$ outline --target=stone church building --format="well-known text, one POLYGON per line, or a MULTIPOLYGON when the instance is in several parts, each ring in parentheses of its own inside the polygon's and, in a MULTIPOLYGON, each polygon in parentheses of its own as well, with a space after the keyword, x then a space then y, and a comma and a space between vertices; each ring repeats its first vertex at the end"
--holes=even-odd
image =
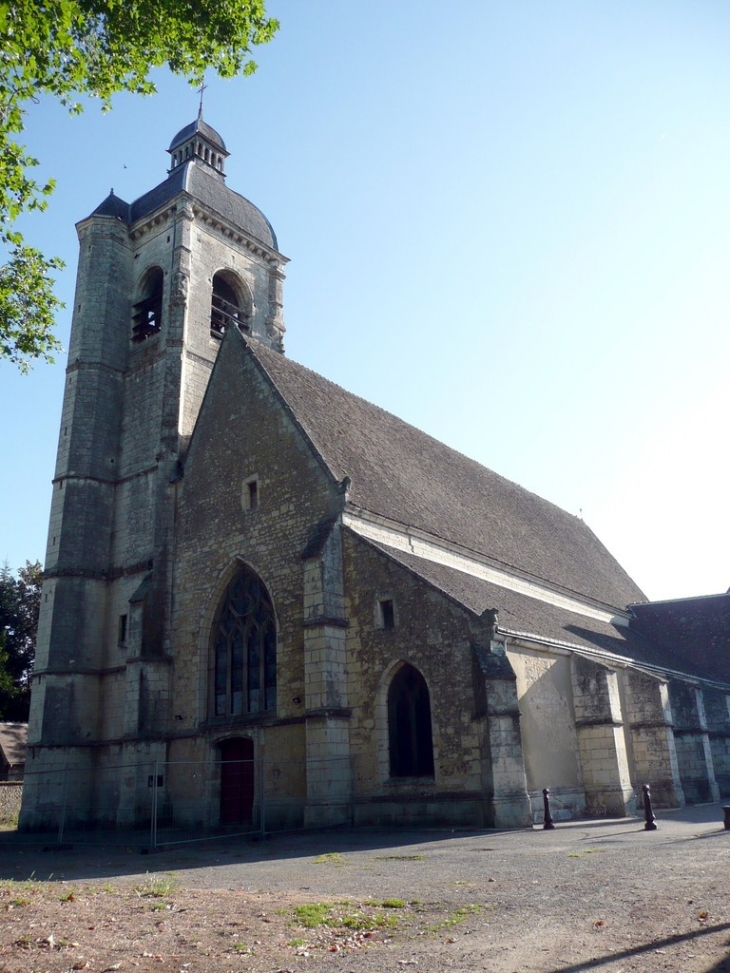
POLYGON ((174 824, 197 829, 259 824, 265 807, 267 828, 333 825, 441 824, 486 827, 526 826, 541 814, 543 786, 551 789, 555 817, 633 814, 640 785, 650 782, 655 805, 671 807, 730 795, 730 595, 651 604, 585 523, 289 359, 283 353, 282 285, 285 265, 274 231, 259 209, 226 185, 224 141, 200 116, 172 139, 168 177, 130 205, 112 194, 78 225, 80 257, 53 497, 32 700, 21 829, 54 826, 62 790, 67 823, 130 826, 148 821, 152 798, 174 824))

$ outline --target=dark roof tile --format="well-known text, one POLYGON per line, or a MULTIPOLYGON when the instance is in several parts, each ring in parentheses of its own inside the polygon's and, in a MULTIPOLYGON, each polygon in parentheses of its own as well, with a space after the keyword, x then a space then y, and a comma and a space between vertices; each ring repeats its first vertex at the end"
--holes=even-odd
POLYGON ((112 215, 124 220, 129 225, 148 216, 172 201, 178 194, 185 192, 205 207, 246 232, 249 236, 274 250, 278 250, 278 242, 272 226, 261 211, 247 199, 229 188, 218 173, 192 160, 173 169, 165 180, 129 205, 111 193, 90 215, 112 215))
POLYGON ((462 572, 371 541, 363 540, 479 616, 487 609, 498 609, 499 630, 520 633, 573 646, 608 652, 641 665, 681 672, 701 678, 723 679, 699 660, 690 661, 643 635, 631 627, 599 621, 473 577, 462 572))
POLYGON ((354 505, 471 549, 515 570, 613 607, 623 608, 628 602, 644 600, 643 594, 584 522, 466 457, 410 425, 255 341, 248 345, 278 389, 337 481, 348 475, 353 479, 347 498, 354 505))
POLYGON ((632 629, 655 641, 685 660, 684 664, 691 663, 715 673, 716 678, 730 679, 730 593, 716 595, 633 605, 631 625, 632 629))

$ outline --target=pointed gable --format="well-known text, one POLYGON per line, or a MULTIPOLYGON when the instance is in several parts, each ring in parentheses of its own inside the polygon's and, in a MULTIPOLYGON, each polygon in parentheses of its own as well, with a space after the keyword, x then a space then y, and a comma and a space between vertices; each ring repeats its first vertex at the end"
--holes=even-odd
POLYGON ((351 477, 348 499, 353 505, 481 554, 501 565, 607 605, 622 608, 631 601, 645 601, 644 595, 584 522, 384 411, 307 369, 253 342, 249 349, 267 373, 337 481, 351 477))

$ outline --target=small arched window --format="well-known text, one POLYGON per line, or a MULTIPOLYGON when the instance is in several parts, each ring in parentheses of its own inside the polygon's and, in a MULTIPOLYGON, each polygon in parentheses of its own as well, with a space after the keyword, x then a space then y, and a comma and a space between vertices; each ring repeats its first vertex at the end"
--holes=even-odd
POLYGON ((388 694, 388 708, 390 771, 391 777, 434 777, 434 766, 429 691, 424 678, 413 666, 405 664, 398 671, 392 680, 388 694))
POLYGON ((141 342, 159 332, 161 328, 164 275, 162 270, 158 267, 153 267, 146 273, 141 290, 143 297, 133 305, 133 319, 132 340, 137 343, 141 342))
POLYGON ((273 608, 268 592, 259 577, 248 568, 243 568, 229 584, 222 599, 213 633, 213 714, 217 717, 242 716, 274 711, 276 707, 276 632, 273 608))
POLYGON ((218 339, 222 338, 228 328, 235 325, 246 334, 250 329, 247 302, 243 296, 243 288, 239 281, 231 274, 220 272, 215 274, 213 282, 210 329, 211 336, 218 339))

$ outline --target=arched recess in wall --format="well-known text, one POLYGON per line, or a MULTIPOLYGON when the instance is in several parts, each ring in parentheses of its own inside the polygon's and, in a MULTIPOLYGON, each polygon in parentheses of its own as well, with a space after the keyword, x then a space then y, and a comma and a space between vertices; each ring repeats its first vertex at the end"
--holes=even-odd
POLYGON ((391 777, 434 777, 434 767, 430 699, 428 687, 422 674, 410 664, 403 664, 395 674, 388 689, 388 722, 390 773, 391 777))
POLYGON ((244 564, 228 584, 219 605, 213 625, 212 640, 210 710, 212 718, 250 717, 259 714, 276 712, 276 659, 277 649, 275 617, 271 598, 259 576, 244 564))
POLYGON ((254 743, 249 737, 235 737, 220 741, 217 746, 220 754, 220 825, 239 825, 252 823, 253 817, 255 782, 254 743))
POLYGON ((213 278, 210 327, 211 336, 218 339, 222 338, 228 328, 235 326, 245 333, 249 333, 252 308, 252 301, 247 287, 237 275, 227 269, 216 273, 213 278))
POLYGON ((148 269, 142 278, 139 290, 139 297, 133 306, 132 325, 132 340, 136 343, 141 343, 161 330, 164 280, 164 274, 161 268, 155 266, 148 269))

